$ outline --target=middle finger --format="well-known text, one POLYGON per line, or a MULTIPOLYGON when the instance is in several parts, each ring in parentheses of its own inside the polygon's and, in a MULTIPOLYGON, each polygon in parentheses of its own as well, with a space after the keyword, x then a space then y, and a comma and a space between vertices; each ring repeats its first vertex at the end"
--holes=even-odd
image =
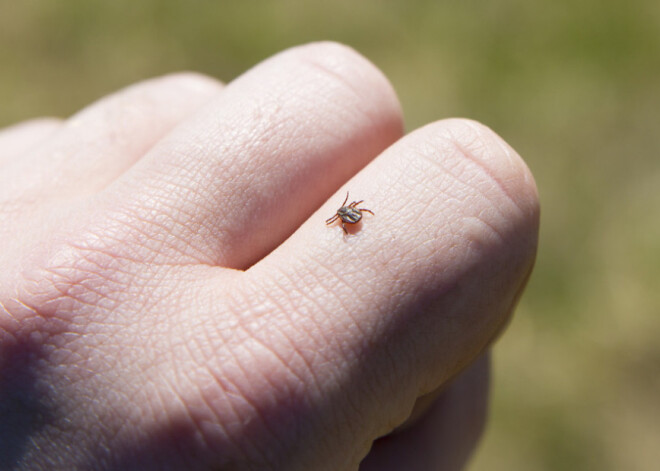
POLYGON ((350 49, 333 44, 314 44, 289 50, 266 61, 228 85, 220 97, 154 147, 115 187, 112 195, 141 222, 140 232, 160 241, 166 229, 173 252, 170 263, 196 262, 235 268, 247 268, 285 239, 344 181, 401 136, 402 128, 399 104, 389 83, 375 67, 350 49))

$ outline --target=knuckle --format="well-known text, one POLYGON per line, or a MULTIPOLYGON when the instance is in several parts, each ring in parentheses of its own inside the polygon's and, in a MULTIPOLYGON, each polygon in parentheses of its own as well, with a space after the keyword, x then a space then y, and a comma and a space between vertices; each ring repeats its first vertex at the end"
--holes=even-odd
POLYGON ((138 289, 140 284, 135 279, 137 272, 134 265, 137 261, 126 248, 127 237, 125 228, 116 227, 111 231, 106 220, 102 225, 89 227, 75 234, 68 232, 76 228, 70 228, 60 233, 52 234, 32 250, 18 255, 19 275, 14 282, 14 301, 9 303, 18 307, 17 318, 34 317, 72 321, 79 314, 94 311, 95 317, 114 308, 138 289))
POLYGON ((121 291, 120 284, 124 285, 117 276, 117 261, 111 253, 95 248, 65 244, 55 248, 45 261, 35 264, 23 272, 17 290, 17 297, 21 306, 29 306, 31 311, 39 317, 46 318, 58 318, 69 321, 86 307, 102 306, 112 299, 112 293, 121 291))

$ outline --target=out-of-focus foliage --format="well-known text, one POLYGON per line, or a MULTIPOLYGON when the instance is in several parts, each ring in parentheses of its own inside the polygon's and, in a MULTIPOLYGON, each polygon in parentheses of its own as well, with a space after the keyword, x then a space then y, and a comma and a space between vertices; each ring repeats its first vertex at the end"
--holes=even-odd
POLYGON ((542 203, 541 245, 536 270, 509 330, 495 349, 494 397, 489 431, 471 467, 475 470, 655 469, 660 461, 660 57, 660 3, 656 0, 601 0, 532 2, 524 0, 405 1, 401 0, 270 1, 188 1, 0 0, 0 126, 40 115, 67 115, 99 96, 140 79, 183 69, 197 70, 228 81, 258 61, 286 47, 323 38, 348 43, 375 62, 392 81, 403 103, 409 129, 446 116, 468 116, 490 125, 520 152, 536 176, 542 203))

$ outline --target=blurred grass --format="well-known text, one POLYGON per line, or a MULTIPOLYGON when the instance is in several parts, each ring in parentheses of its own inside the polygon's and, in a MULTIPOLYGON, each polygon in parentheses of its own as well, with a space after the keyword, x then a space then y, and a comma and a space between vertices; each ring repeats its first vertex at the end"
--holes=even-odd
POLYGON ((0 1, 0 126, 40 115, 69 115, 95 98, 140 79, 182 69, 197 70, 228 81, 263 58, 286 47, 318 39, 333 39, 352 45, 378 65, 391 78, 404 106, 408 129, 448 116, 468 116, 492 126, 520 152, 536 175, 543 209, 540 252, 534 276, 503 342, 495 348, 494 398, 489 432, 471 466, 472 470, 655 469, 660 460, 660 243, 660 4, 657 0, 528 2, 524 0, 404 1, 201 1, 0 1))

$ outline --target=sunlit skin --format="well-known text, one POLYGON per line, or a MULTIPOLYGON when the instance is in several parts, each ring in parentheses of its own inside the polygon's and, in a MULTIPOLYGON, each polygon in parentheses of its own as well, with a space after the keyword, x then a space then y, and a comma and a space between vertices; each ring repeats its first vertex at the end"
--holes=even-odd
POLYGON ((484 428, 488 398, 489 348, 506 325, 533 267, 537 241, 538 203, 535 182, 521 158, 491 129, 461 118, 438 121, 404 135, 399 101, 385 76, 357 52, 336 43, 316 43, 287 50, 261 63, 226 86, 211 78, 191 73, 171 75, 139 83, 101 99, 68 119, 38 119, 0 131, 0 469, 35 470, 402 470, 458 470, 468 460, 484 428), (356 190, 376 213, 354 237, 338 237, 323 221, 357 222, 366 211, 358 201, 336 208, 347 187, 356 190))

